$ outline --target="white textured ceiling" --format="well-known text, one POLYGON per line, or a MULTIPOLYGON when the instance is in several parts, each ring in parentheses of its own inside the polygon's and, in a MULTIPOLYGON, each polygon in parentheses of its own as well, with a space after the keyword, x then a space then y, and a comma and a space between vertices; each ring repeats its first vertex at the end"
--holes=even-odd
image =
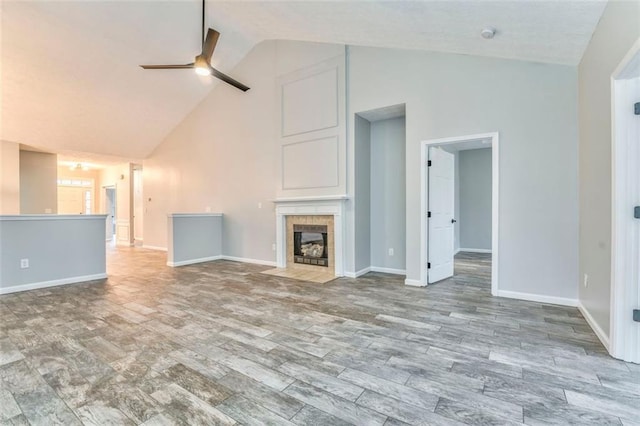
MULTIPOLYGON (((101 155, 138 159, 146 157, 218 81, 209 77, 198 77, 188 70, 144 71, 137 66, 142 63, 189 63, 200 50, 200 1, 18 1, 2 0, 1 5, 2 32, 1 47, 2 98, 0 138, 64 154, 101 155)), ((287 39, 460 53, 574 65, 578 63, 605 6, 605 1, 524 0, 490 1, 397 1, 213 1, 208 4, 207 23, 222 33, 212 64, 228 74, 257 42, 268 39, 287 39), (478 36, 484 26, 495 26, 498 31, 495 39, 487 41, 478 36)))

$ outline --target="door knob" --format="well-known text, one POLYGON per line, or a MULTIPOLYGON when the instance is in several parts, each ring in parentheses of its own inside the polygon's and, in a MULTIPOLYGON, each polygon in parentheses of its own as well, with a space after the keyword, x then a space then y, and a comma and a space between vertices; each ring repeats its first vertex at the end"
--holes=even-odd
POLYGON ((451 223, 455 223, 458 221, 455 219, 451 219, 451 223))

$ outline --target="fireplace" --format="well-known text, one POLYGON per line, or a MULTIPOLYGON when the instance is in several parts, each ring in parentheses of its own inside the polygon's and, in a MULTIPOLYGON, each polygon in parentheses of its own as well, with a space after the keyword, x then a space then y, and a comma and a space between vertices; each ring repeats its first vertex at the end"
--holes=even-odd
POLYGON ((329 258, 328 253, 329 249, 327 229, 327 225, 313 225, 293 224, 293 257, 294 263, 327 267, 329 266, 329 258))
POLYGON ((327 197, 318 199, 308 199, 304 198, 280 200, 276 200, 276 249, 277 269, 288 271, 295 270, 296 275, 300 272, 309 272, 310 274, 306 279, 313 281, 311 278, 321 275, 325 277, 344 277, 344 247, 343 212, 346 198, 340 197, 327 197), (327 236, 323 255, 326 254, 326 267, 310 264, 296 263, 294 252, 294 225, 321 225, 326 227, 327 236))

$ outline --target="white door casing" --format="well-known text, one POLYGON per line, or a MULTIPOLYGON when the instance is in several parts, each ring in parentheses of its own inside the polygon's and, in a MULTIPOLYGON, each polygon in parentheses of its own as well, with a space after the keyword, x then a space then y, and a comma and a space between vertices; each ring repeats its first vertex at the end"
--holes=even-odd
POLYGON ((491 293, 494 297, 499 295, 499 265, 500 239, 499 235, 500 187, 499 171, 500 167, 499 132, 493 132, 425 140, 421 142, 421 163, 420 220, 420 258, 421 264, 419 280, 406 278, 404 284, 414 286, 428 286, 427 262, 428 256, 428 220, 427 216, 428 206, 428 169, 427 164, 430 147, 466 143, 473 141, 490 141, 492 152, 492 253, 491 276, 491 293))
POLYGON ((640 206, 640 130, 640 116, 634 114, 634 104, 640 101, 640 38, 612 75, 611 87, 612 101, 612 244, 610 338, 608 343, 602 331, 595 327, 596 334, 600 337, 612 356, 630 362, 640 363, 640 322, 633 322, 633 309, 640 309, 640 219, 634 218, 634 206, 640 206))
POLYGON ((428 186, 428 262, 430 266, 427 272, 429 284, 451 277, 454 273, 454 212, 455 202, 454 198, 455 186, 455 156, 439 147, 433 147, 429 149, 428 186))

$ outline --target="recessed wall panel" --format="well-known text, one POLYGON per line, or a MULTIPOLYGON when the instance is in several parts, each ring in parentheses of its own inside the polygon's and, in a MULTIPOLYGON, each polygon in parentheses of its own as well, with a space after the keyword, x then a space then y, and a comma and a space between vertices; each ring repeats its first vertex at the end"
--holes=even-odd
POLYGON ((285 137, 334 127, 338 126, 338 86, 337 69, 333 68, 328 70, 282 85, 282 112, 281 135, 285 137))
POLYGON ((284 189, 299 189, 333 187, 338 186, 338 136, 312 140, 282 146, 282 172, 284 189))

